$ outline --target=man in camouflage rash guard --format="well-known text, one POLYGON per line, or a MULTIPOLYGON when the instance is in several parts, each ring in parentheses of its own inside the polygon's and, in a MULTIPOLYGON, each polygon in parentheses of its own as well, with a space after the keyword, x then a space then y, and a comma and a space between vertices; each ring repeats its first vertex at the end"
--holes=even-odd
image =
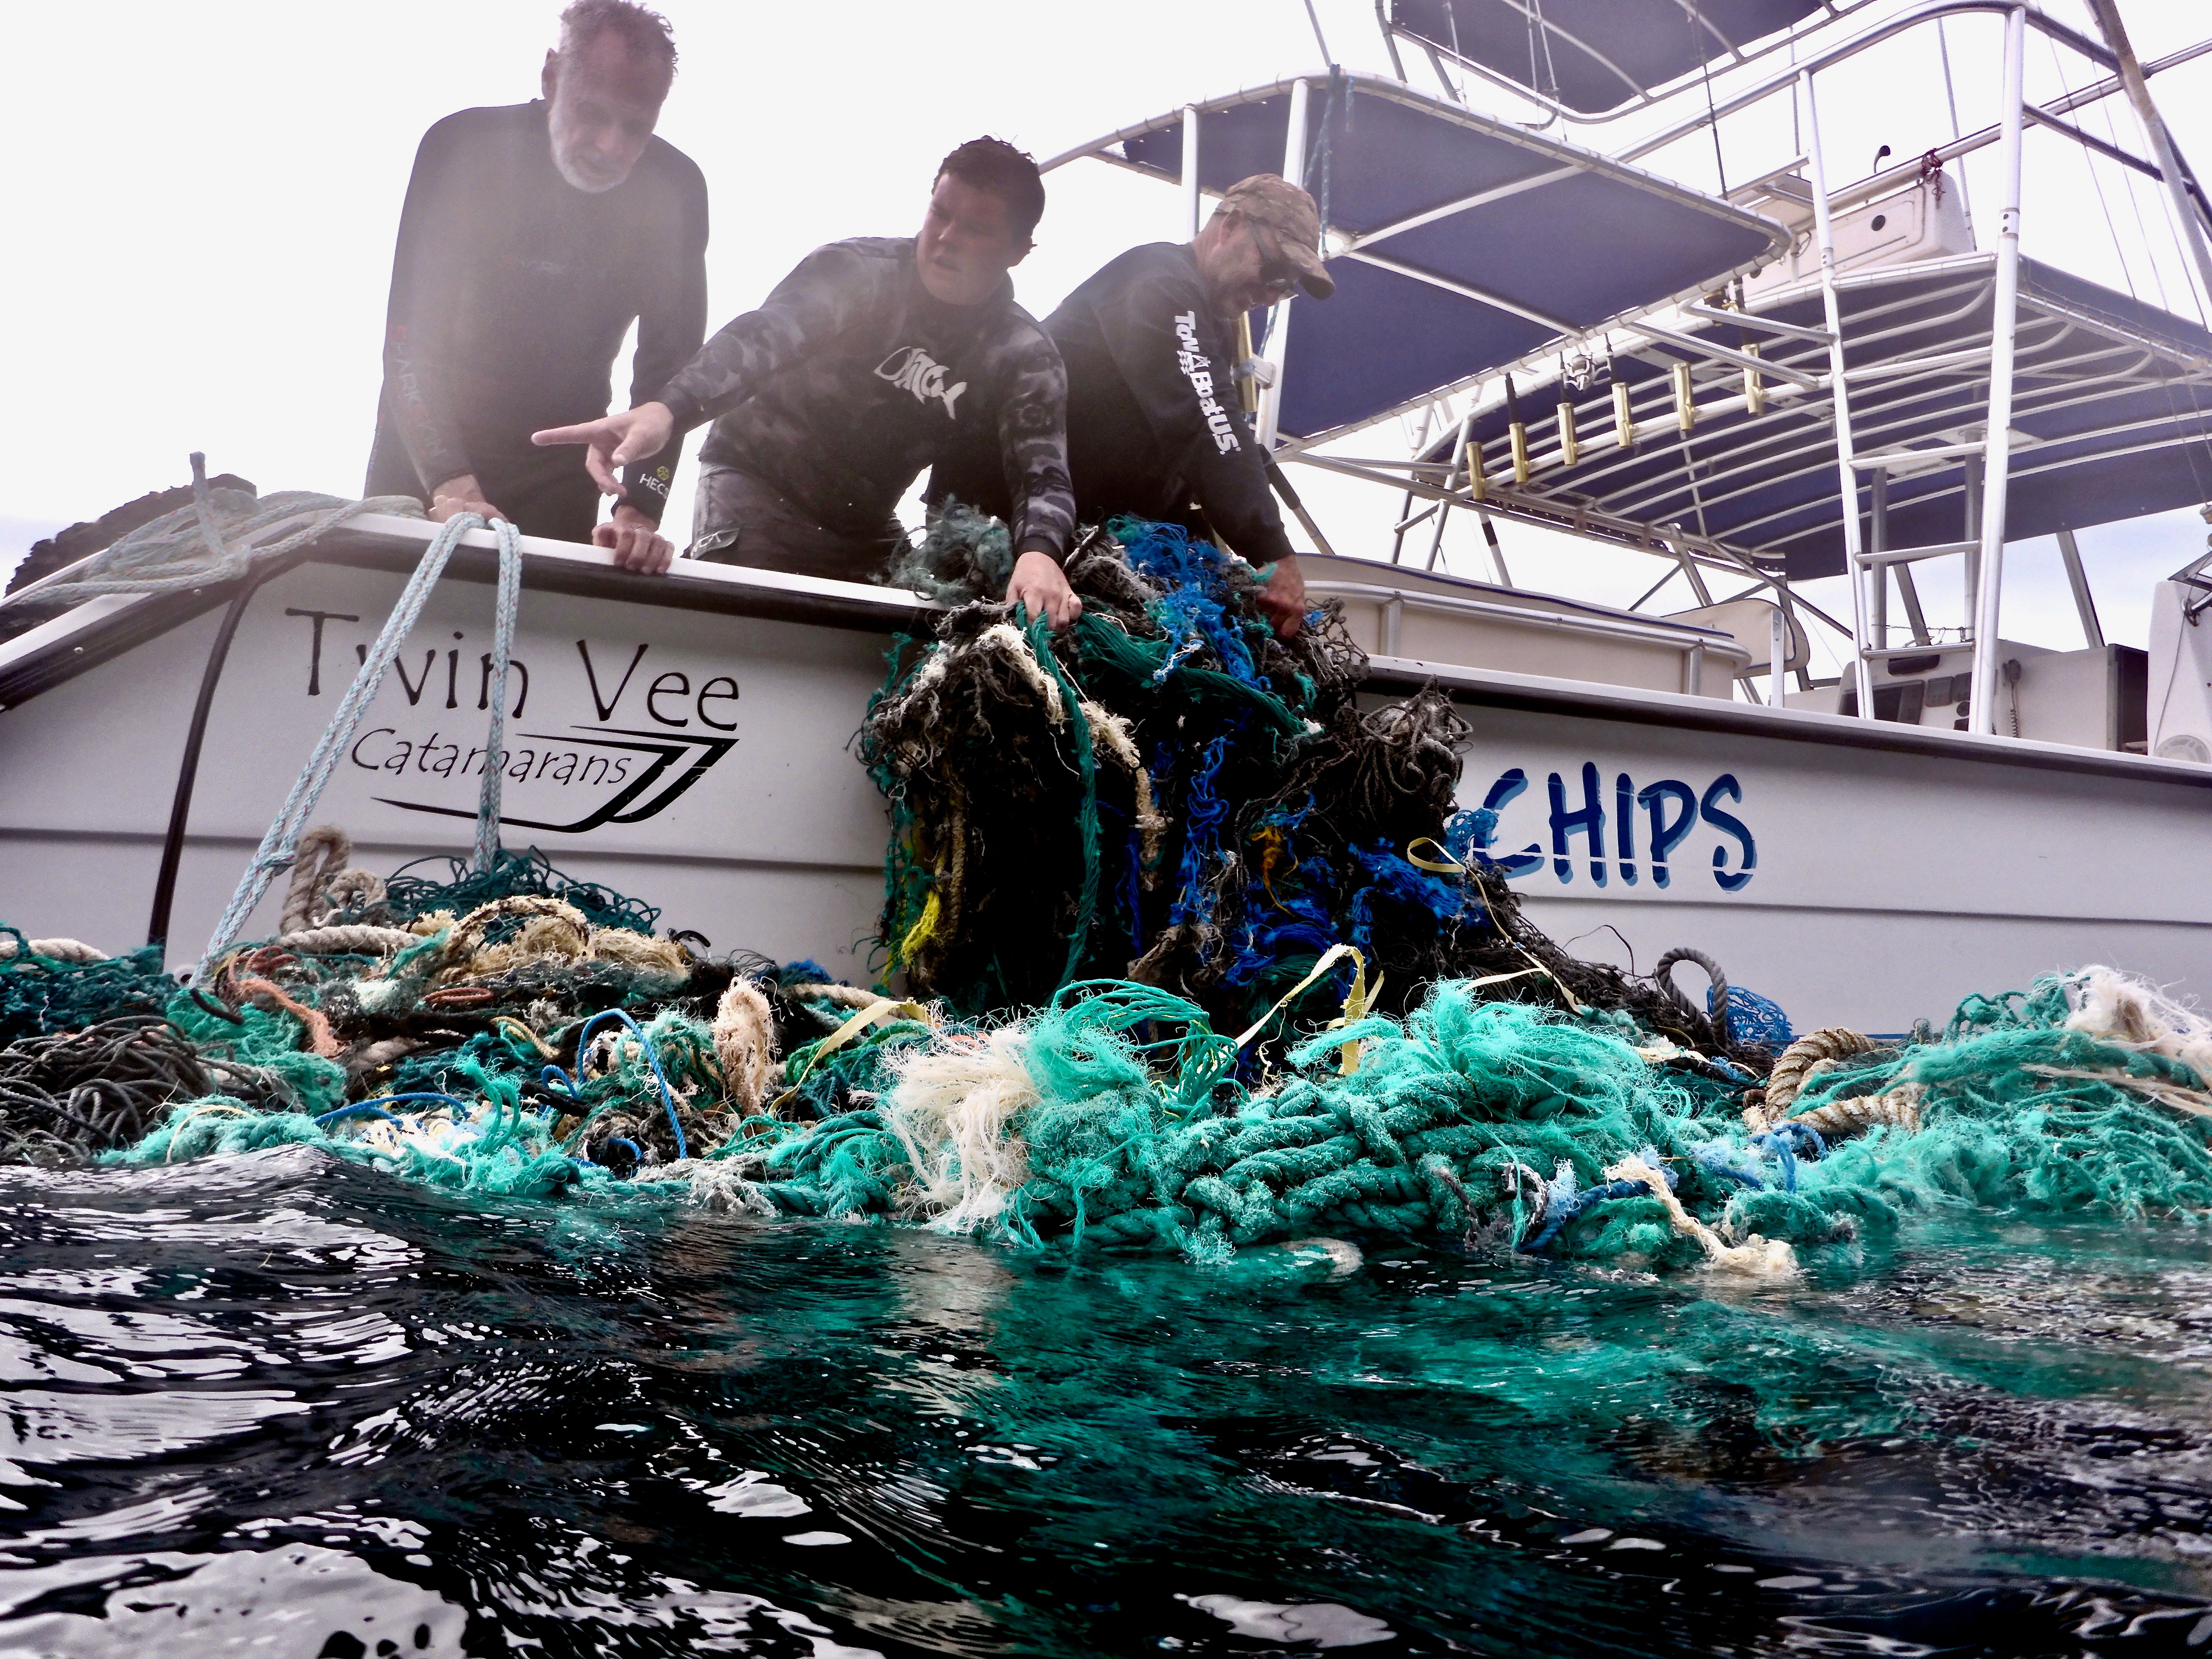
POLYGON ((893 511, 921 471, 955 451, 996 448, 1016 565, 1006 598, 1064 628, 1081 610, 1059 568, 1074 520, 1065 441, 1066 381, 1059 355, 1041 327, 1014 301, 1006 271, 1026 254, 1044 195, 1032 161, 1000 141, 981 138, 955 150, 940 168, 921 234, 912 240, 859 238, 817 248, 775 288, 763 306, 730 322, 651 401, 620 416, 536 434, 539 443, 587 443, 586 463, 604 489, 633 449, 647 453, 670 434, 712 418, 695 509, 693 556, 852 580, 875 580, 903 538, 893 511))

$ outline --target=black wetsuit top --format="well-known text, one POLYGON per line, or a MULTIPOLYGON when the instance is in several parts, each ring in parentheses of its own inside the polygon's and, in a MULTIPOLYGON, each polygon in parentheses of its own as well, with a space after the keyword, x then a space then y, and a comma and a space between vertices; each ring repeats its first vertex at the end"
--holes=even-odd
POLYGON ((1058 353, 1037 323, 1013 301, 1011 282, 981 304, 957 307, 933 299, 920 282, 911 239, 859 238, 826 245, 807 256, 757 309, 732 320, 658 395, 684 428, 714 417, 701 459, 761 478, 833 532, 876 535, 919 472, 955 451, 990 454, 1013 544, 1064 556, 1073 518, 1065 455, 1065 380, 1058 353))
MULTIPOLYGON (((469 472, 526 533, 588 541, 601 501, 576 447, 533 448, 532 430, 596 418, 608 412, 612 366, 634 319, 638 326, 632 402, 648 398, 697 350, 705 333, 706 185, 697 166, 661 138, 653 138, 626 181, 605 193, 579 191, 561 178, 550 153, 546 103, 461 111, 434 124, 419 148, 398 229, 384 352, 385 376, 367 490, 427 498, 435 484, 469 472)), ((680 450, 674 443, 624 471, 625 499, 650 518, 659 519, 680 450)))
POLYGON ((1189 246, 1162 243, 1134 247, 1109 263, 1073 292, 1043 325, 1060 349, 1068 377, 1069 464, 1080 517, 1087 524, 1122 514, 1188 523, 1193 503, 1233 550, 1256 566, 1273 562, 1293 553, 1266 475, 1266 458, 1242 412, 1233 380, 1234 356, 1210 307, 1189 246))

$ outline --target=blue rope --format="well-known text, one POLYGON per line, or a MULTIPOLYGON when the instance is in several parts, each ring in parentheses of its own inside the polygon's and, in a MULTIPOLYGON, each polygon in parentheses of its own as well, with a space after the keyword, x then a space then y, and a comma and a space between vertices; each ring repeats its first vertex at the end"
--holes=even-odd
POLYGON ((1694 1149, 1692 1156, 1700 1167, 1715 1175, 1728 1178, 1744 1187, 1763 1190, 1767 1184, 1764 1176, 1754 1170, 1746 1168, 1736 1160, 1741 1155, 1735 1148, 1723 1142, 1713 1142, 1694 1149))
POLYGON ((375 1108, 366 1103, 358 1103, 319 1116, 314 1121, 318 1126, 327 1124, 339 1118, 355 1115, 368 1115, 387 1122, 404 1126, 404 1121, 399 1117, 375 1108))
POLYGON ((375 1097, 352 1103, 319 1115, 314 1121, 320 1125, 360 1112, 371 1111, 386 1121, 398 1123, 400 1119, 380 1109, 383 1106, 409 1102, 430 1101, 444 1103, 465 1115, 475 1111, 471 1104, 447 1094, 424 1091, 403 1093, 375 1097))
MULTIPOLYGON (((233 944, 277 872, 295 863, 298 843, 315 805, 459 542, 469 530, 487 525, 477 514, 459 514, 447 521, 432 539, 383 628, 241 878, 202 956, 203 962, 216 957, 233 944)), ((502 587, 507 580, 508 556, 519 533, 502 520, 491 526, 500 537, 502 587)), ((488 754, 488 799, 495 810, 497 793, 488 754)), ((494 705, 494 731, 503 718, 503 698, 494 705)), ((485 836, 480 823, 478 845, 485 836)))
POLYGON ((1649 1194, 1650 1189, 1641 1182, 1617 1181, 1579 1192, 1553 1203, 1540 1231, 1518 1247, 1522 1253, 1542 1252, 1570 1223, 1596 1204, 1615 1199, 1649 1194))
POLYGON ((580 1071, 586 1045, 593 1029, 605 1021, 618 1021, 636 1036, 659 1085, 674 1137, 678 1159, 688 1158, 687 1144, 678 1120, 672 1091, 650 1042, 633 1018, 621 1010, 607 1010, 589 1018, 578 1032, 577 1048, 580 1071))
POLYGON ((1810 1144, 1813 1162, 1826 1157, 1825 1139, 1808 1125, 1797 1122, 1778 1123, 1771 1131, 1749 1136, 1752 1144, 1771 1150, 1780 1165, 1785 1190, 1793 1194, 1797 1190, 1797 1143, 1810 1144))
POLYGON ((1825 1139, 1808 1124, 1800 1121, 1786 1121, 1776 1126, 1774 1133, 1784 1136, 1800 1138, 1810 1143, 1813 1152, 1813 1162, 1825 1158, 1826 1152, 1825 1139))
POLYGON ((511 652, 518 611, 520 577, 519 537, 512 526, 502 520, 495 522, 499 547, 499 568, 492 649, 491 708, 473 854, 474 867, 480 872, 491 871, 499 854, 501 792, 504 769, 503 734, 511 652))

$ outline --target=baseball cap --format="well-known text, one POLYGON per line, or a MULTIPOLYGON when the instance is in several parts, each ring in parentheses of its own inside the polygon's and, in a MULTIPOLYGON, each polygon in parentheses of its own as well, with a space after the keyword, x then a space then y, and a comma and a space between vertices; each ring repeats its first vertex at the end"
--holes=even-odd
POLYGON ((1318 252, 1322 231, 1317 210, 1310 193, 1273 173, 1251 175, 1231 186, 1222 197, 1218 210, 1235 210, 1252 223, 1272 232, 1304 291, 1316 299, 1326 299, 1334 292, 1335 284, 1318 252))

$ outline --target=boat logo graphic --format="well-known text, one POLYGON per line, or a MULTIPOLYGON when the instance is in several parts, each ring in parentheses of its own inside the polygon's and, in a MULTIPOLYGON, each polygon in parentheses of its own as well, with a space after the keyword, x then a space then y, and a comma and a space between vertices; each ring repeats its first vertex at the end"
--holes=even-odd
MULTIPOLYGON (((602 726, 570 728, 566 733, 526 732, 501 754, 508 778, 514 781, 613 786, 615 792, 573 820, 562 822, 502 813, 502 823, 514 827, 577 835, 609 824, 634 824, 656 817, 689 791, 738 742, 737 738, 602 726), (520 747, 523 743, 548 744, 543 749, 520 747)), ((380 795, 378 802, 406 811, 473 819, 476 809, 380 795)), ((362 751, 381 735, 395 741, 403 774, 409 745, 388 727, 358 738, 353 749, 356 765, 376 765, 362 751)), ((481 773, 480 750, 471 752, 464 766, 481 773)), ((388 758, 381 769, 393 769, 388 758)))
POLYGON ((934 398, 942 402, 948 416, 957 418, 956 401, 969 384, 963 380, 946 386, 951 370, 933 359, 924 349, 917 345, 900 348, 885 358, 874 372, 877 376, 909 392, 921 403, 934 398))
MULTIPOLYGON (((458 629, 452 647, 426 647, 418 662, 398 659, 369 724, 348 745, 347 758, 379 804, 416 813, 471 819, 486 764, 497 764, 503 776, 503 822, 518 828, 569 835, 657 817, 684 796, 738 744, 738 682, 710 661, 661 648, 653 669, 644 666, 657 647, 645 641, 621 648, 577 638, 568 658, 548 640, 523 637, 511 661, 509 724, 496 759, 487 757, 483 720, 493 681, 490 653, 469 652, 458 629), (577 712, 564 721, 563 704, 577 712)), ((358 622, 356 613, 293 607, 285 615, 307 621, 305 696, 322 697, 325 623, 358 622)))

